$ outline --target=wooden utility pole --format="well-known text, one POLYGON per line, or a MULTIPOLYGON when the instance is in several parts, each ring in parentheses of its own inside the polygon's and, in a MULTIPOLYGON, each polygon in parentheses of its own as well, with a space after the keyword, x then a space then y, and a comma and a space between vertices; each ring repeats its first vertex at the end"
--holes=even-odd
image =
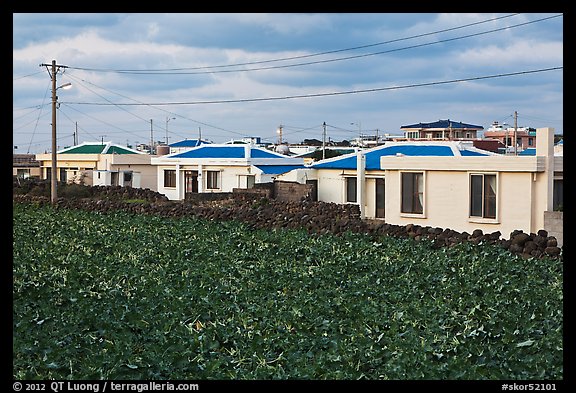
POLYGON ((56 85, 56 76, 60 68, 67 68, 67 66, 61 65, 57 65, 54 59, 51 64, 40 64, 40 66, 45 66, 47 69, 52 81, 52 142, 51 165, 51 203, 54 204, 57 202, 57 132, 56 119, 57 99, 56 90, 58 89, 56 85))

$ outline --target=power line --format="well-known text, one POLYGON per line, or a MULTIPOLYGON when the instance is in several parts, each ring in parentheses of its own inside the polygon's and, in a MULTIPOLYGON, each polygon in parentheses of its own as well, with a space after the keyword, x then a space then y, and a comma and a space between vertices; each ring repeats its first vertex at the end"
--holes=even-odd
MULTIPOLYGON (((191 121, 198 124, 229 133, 241 136, 245 135, 244 134, 230 130, 225 129, 220 127, 203 122, 169 111, 159 108, 155 108, 152 104, 147 104, 132 98, 112 91, 103 87, 79 78, 72 76, 68 72, 68 76, 79 83, 88 90, 99 97, 110 103, 109 105, 117 106, 121 109, 125 111, 142 120, 145 120, 147 124, 150 119, 145 119, 130 112, 123 108, 120 108, 121 104, 112 103, 111 101, 97 93, 93 90, 86 87, 80 81, 84 82, 101 89, 112 94, 131 100, 137 103, 138 105, 147 106, 160 111, 166 114, 180 118, 186 120, 191 121)), ((171 133, 175 135, 179 135, 178 133, 173 132, 171 133)), ((92 117, 94 119, 105 123, 105 122, 92 117)))
POLYGON ((66 104, 73 105, 87 105, 106 106, 110 105, 119 106, 155 106, 178 105, 193 105, 216 104, 235 103, 256 102, 282 100, 321 97, 354 94, 404 89, 455 83, 478 80, 490 79, 550 71, 563 69, 563 66, 542 69, 516 72, 492 75, 458 79, 442 81, 413 84, 389 87, 365 89, 326 93, 319 93, 279 97, 257 98, 246 99, 228 100, 198 101, 186 102, 134 103, 116 103, 112 104, 83 102, 66 102, 66 104))
MULTIPOLYGON (((318 53, 309 55, 296 56, 289 58, 268 60, 255 62, 213 66, 167 69, 131 70, 98 69, 78 67, 69 67, 69 68, 78 70, 98 72, 113 72, 123 74, 139 74, 144 75, 148 74, 159 75, 193 75, 256 71, 287 68, 318 64, 355 59, 360 58, 384 54, 422 47, 444 43, 487 34, 527 25, 562 16, 562 14, 557 15, 486 31, 427 43, 414 45, 383 51, 331 59, 320 60, 308 62, 246 69, 226 70, 217 70, 190 72, 181 72, 181 70, 198 70, 240 66, 283 61, 353 50, 368 47, 417 38, 466 27, 468 27, 474 24, 470 24, 455 28, 442 30, 435 32, 373 44, 358 47, 318 53)), ((476 22, 475 24, 483 23, 499 19, 498 17, 490 20, 481 22, 476 22)))

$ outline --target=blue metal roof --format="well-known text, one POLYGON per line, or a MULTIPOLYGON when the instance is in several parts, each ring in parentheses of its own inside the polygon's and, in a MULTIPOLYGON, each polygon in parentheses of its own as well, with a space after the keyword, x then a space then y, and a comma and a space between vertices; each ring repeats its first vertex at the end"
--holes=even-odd
MULTIPOLYGON (((171 155, 170 158, 216 158, 239 159, 247 158, 245 153, 246 149, 245 145, 220 145, 204 144, 187 151, 171 155)), ((266 151, 265 149, 256 147, 250 147, 250 154, 251 158, 286 158, 286 156, 277 153, 266 151)))
MULTIPOLYGON (((366 170, 380 170, 380 157, 385 156, 392 156, 398 154, 402 154, 408 156, 454 156, 451 146, 427 145, 419 143, 412 145, 395 145, 372 149, 365 152, 366 160, 366 170)), ((348 169, 357 169, 357 157, 356 153, 351 153, 334 159, 324 160, 312 165, 313 168, 348 169)), ((475 154, 482 155, 480 153, 475 154)))
POLYGON ((460 151, 460 155, 463 156, 485 156, 487 155, 482 153, 482 152, 465 149, 460 151))
POLYGON ((294 169, 300 168, 304 168, 304 165, 256 165, 256 167, 263 171, 264 174, 280 174, 288 172, 294 169))
POLYGON ((251 153, 251 157, 254 158, 287 158, 288 156, 277 153, 272 152, 261 148, 252 148, 251 153))
POLYGON ((210 144, 211 142, 203 140, 193 139, 186 139, 181 141, 173 143, 168 146, 173 147, 195 147, 204 144, 210 144))
POLYGON ((456 129, 476 129, 481 130, 484 128, 481 126, 448 120, 439 120, 435 122, 427 123, 420 123, 409 125, 401 126, 400 129, 428 129, 432 128, 449 129, 449 128, 456 129))
POLYGON ((183 152, 170 156, 176 158, 245 158, 244 146, 239 146, 241 147, 235 146, 223 147, 221 146, 215 147, 208 145, 202 145, 202 146, 183 152))

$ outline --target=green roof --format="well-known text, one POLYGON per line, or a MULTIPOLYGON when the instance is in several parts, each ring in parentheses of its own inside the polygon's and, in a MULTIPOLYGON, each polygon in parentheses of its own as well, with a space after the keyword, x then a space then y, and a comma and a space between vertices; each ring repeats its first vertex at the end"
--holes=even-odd
POLYGON ((107 154, 134 154, 134 152, 127 149, 123 148, 119 146, 110 146, 110 147, 106 153, 107 154))
POLYGON ((142 154, 142 153, 129 148, 114 144, 110 143, 89 143, 85 142, 85 143, 79 145, 66 148, 58 152, 60 154, 142 154))
POLYGON ((64 149, 61 153, 72 154, 101 154, 104 149, 107 145, 78 145, 80 146, 75 146, 68 149, 64 149))

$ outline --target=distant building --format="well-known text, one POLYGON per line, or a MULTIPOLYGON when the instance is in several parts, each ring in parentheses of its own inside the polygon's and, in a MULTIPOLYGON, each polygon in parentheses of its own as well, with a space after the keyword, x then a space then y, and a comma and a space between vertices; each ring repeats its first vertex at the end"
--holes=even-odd
POLYGON ((32 177, 40 178, 41 172, 40 166, 40 162, 36 160, 34 154, 13 154, 13 176, 16 176, 17 178, 24 179, 32 177))
MULTIPOLYGON (((57 180, 64 182, 81 182, 87 185, 112 185, 129 186, 139 188, 148 188, 156 192, 156 169, 150 165, 150 155, 140 151, 110 142, 85 142, 81 144, 57 151, 57 180)), ((36 154, 36 160, 40 161, 41 179, 51 179, 52 153, 36 154)))
POLYGON ((400 128, 404 133, 404 138, 394 138, 394 140, 407 140, 411 141, 416 140, 449 140, 474 139, 478 138, 478 132, 484 129, 482 126, 453 121, 449 119, 428 123, 419 123, 401 126, 400 128))
POLYGON ((504 123, 501 124, 495 120, 490 127, 484 132, 484 138, 498 140, 503 146, 501 152, 510 154, 517 153, 526 149, 535 148, 536 146, 536 129, 528 127, 516 127, 516 129, 504 123))

